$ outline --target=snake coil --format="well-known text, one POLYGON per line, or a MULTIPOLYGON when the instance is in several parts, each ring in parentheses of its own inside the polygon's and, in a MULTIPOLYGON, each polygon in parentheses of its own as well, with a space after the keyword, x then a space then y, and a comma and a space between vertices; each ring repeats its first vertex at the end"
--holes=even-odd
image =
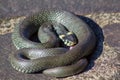
MULTIPOLYGON (((96 38, 93 31, 91 30, 87 24, 75 15, 66 11, 60 10, 48 10, 44 11, 41 11, 41 12, 28 17, 23 20, 20 24, 16 25, 14 31, 12 35, 12 40, 15 46, 18 50, 16 53, 10 54, 9 58, 11 63, 12 67, 19 71, 26 73, 31 73, 41 71, 43 71, 43 73, 50 76, 59 77, 64 77, 79 73, 80 72, 84 70, 88 63, 87 59, 85 57, 89 55, 93 50, 96 44, 96 38), (51 22, 51 23, 55 22, 59 23, 63 25, 70 31, 74 32, 78 40, 78 42, 72 49, 68 50, 67 50, 64 48, 58 47, 54 48, 54 47, 57 42, 56 38, 54 38, 54 36, 49 37, 50 40, 46 41, 48 42, 42 43, 34 42, 27 39, 32 35, 30 34, 32 34, 36 32, 43 23, 45 23, 46 22, 51 22)), ((53 33, 48 33, 51 34, 53 33)))

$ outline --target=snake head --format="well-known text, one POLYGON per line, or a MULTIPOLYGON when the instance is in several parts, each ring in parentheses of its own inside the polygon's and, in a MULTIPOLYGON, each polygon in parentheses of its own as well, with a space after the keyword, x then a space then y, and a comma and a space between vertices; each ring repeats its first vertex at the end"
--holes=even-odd
POLYGON ((73 32, 69 32, 67 33, 64 35, 65 34, 59 35, 59 38, 63 41, 66 46, 72 46, 76 45, 78 41, 77 42, 77 37, 76 36, 73 32))

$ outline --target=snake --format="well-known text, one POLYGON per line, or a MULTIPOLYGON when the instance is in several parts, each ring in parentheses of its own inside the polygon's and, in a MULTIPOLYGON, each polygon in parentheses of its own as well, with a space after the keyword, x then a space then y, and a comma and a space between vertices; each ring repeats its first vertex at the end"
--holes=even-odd
POLYGON ((10 63, 15 70, 25 73, 32 73, 41 72, 46 75, 56 77, 65 77, 80 73, 81 72, 85 69, 89 62, 86 57, 90 55, 94 50, 96 45, 96 37, 93 31, 84 21, 74 14, 74 13, 62 10, 42 10, 41 12, 35 13, 26 17, 25 19, 15 26, 14 30, 12 34, 12 41, 17 50, 17 51, 9 55, 9 59, 10 63), (36 33, 37 32, 39 40, 38 42, 36 41, 30 40, 30 36, 31 36, 36 33), (62 42, 62 47, 61 45, 62 42))

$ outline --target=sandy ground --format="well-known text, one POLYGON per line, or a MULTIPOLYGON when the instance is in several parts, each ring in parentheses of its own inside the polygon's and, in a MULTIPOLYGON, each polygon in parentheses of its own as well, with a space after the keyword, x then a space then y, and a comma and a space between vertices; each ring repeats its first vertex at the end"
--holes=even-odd
POLYGON ((91 2, 86 1, 82 0, 71 1, 65 0, 57 1, 53 0, 53 3, 49 2, 52 0, 46 0, 42 2, 42 0, 39 2, 36 0, 32 3, 32 1, 28 0, 8 0, 5 2, 4 3, 5 0, 1 0, 0 7, 0 12, 1 10, 0 17, 0 60, 1 64, 0 65, 0 80, 34 80, 32 79, 37 80, 119 80, 120 78, 120 34, 119 36, 120 30, 120 11, 119 7, 120 1, 116 0, 111 0, 107 1, 101 0, 91 0, 91 2), (81 15, 85 17, 81 17, 94 31, 96 35, 98 40, 97 47, 94 54, 90 56, 90 63, 86 69, 86 71, 80 74, 72 76, 65 78, 59 79, 51 77, 46 76, 41 74, 26 74, 20 73, 14 70, 9 63, 8 59, 8 55, 16 51, 16 50, 12 43, 11 38, 11 33, 12 33, 15 26, 17 24, 26 17, 24 16, 27 15, 30 13, 38 12, 41 6, 44 8, 54 8, 65 9, 73 12, 77 14, 77 15, 81 15), (42 5, 34 5, 40 3, 42 5), (7 4, 6 6, 4 5, 7 4))

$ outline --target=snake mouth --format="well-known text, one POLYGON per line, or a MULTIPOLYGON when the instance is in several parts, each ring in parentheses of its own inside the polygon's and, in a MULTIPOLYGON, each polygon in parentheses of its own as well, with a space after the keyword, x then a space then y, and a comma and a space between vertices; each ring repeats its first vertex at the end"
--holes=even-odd
POLYGON ((66 46, 72 46, 76 45, 76 43, 71 41, 66 40, 64 43, 66 46))
POLYGON ((70 41, 66 40, 68 41, 63 43, 70 48, 69 49, 69 50, 73 49, 73 48, 77 43, 70 41))

